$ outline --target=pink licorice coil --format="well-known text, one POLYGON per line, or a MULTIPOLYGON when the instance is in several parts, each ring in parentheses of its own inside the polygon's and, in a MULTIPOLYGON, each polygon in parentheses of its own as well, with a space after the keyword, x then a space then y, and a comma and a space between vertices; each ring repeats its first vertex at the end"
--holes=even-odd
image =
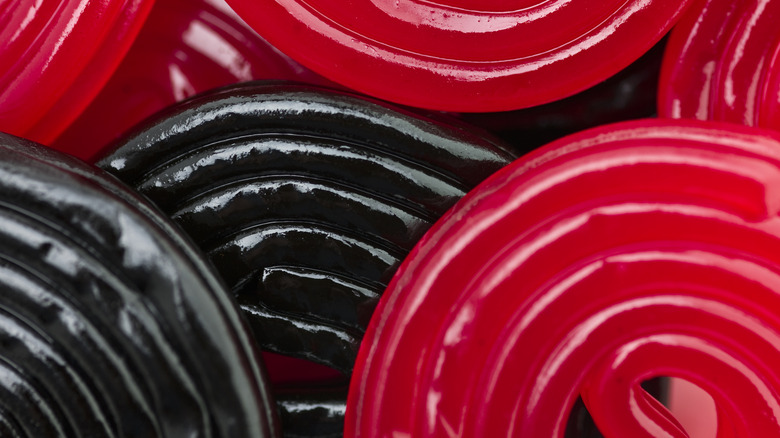
POLYGON ((667 46, 660 80, 658 109, 659 115, 667 117, 725 121, 780 130, 780 0, 698 0, 687 12, 672 32, 667 46))
POLYGON ((572 405, 580 394, 605 437, 686 437, 684 429, 664 407, 639 387, 641 382, 661 375, 686 379, 708 392, 717 405, 718 437, 780 437, 780 134, 736 125, 689 121, 647 120, 600 127, 556 141, 506 167, 462 199, 422 240, 400 268, 381 301, 363 341, 351 383, 345 437, 425 437, 472 436, 562 437, 572 405))

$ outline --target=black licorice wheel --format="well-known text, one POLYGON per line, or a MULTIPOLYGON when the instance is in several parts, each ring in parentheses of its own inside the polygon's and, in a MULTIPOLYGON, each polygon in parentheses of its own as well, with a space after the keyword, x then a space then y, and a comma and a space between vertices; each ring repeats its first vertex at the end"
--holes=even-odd
POLYGON ((235 294, 264 349, 316 361, 349 374, 360 339, 376 301, 402 259, 432 223, 472 187, 514 158, 501 146, 464 129, 417 118, 344 93, 320 90, 301 85, 257 83, 224 89, 186 102, 162 119, 130 137, 97 163, 148 197, 183 227, 209 256, 235 294))
MULTIPOLYGON (((364 331, 377 300, 403 258, 434 221, 470 189, 514 158, 501 146, 465 128, 411 116, 381 104, 349 95, 300 85, 257 83, 233 87, 186 102, 123 141, 113 152, 99 160, 97 164, 139 190, 182 226, 208 255, 232 289, 264 349, 325 364, 349 376, 364 331)), ((339 390, 329 392, 327 405, 286 393, 280 405, 283 416, 306 406, 307 417, 333 423, 333 417, 344 409, 332 409, 339 390)))
POLYGON ((78 161, 16 137, 0 134, 0 343, 0 432, 4 436, 37 437, 49 436, 88 437, 265 437, 278 436, 278 426, 258 352, 234 302, 188 240, 148 203, 109 176, 78 161))

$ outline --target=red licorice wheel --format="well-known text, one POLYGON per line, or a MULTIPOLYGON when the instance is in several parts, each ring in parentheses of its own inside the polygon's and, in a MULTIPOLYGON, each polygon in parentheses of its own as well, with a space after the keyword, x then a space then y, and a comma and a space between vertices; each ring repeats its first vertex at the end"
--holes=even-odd
POLYGON ((218 87, 258 79, 290 79, 315 84, 330 84, 328 81, 303 67, 271 46, 241 20, 223 0, 158 0, 136 40, 114 74, 100 93, 84 112, 53 144, 54 148, 88 160, 138 122, 164 108, 195 94, 218 87))
POLYGON ((754 0, 735 2, 728 0, 698 0, 672 32, 666 51, 660 82, 658 107, 659 115, 667 117, 725 121, 780 130, 780 34, 777 27, 780 22, 780 0, 754 0))
POLYGON ((661 375, 683 378, 706 390, 716 401, 720 436, 780 436, 780 244, 780 135, 752 128, 711 122, 647 120, 601 127, 559 140, 507 166, 468 194, 426 234, 402 265, 383 296, 366 333, 353 374, 347 408, 346 436, 485 436, 562 437, 571 406, 580 393, 604 436, 625 437, 687 436, 668 411, 639 387, 642 382, 661 375))
POLYGON ((607 0, 596 2, 585 0, 305 0, 227 0, 230 5, 251 25, 274 45, 311 69, 337 82, 367 94, 406 105, 442 110, 466 112, 510 110, 532 106, 565 97, 600 82, 629 64, 650 48, 673 24, 691 0, 607 0))
POLYGON ((153 0, 46 0, 42 1, 8 0, 0 3, 0 130, 48 144, 79 115, 105 83, 129 48, 153 4, 153 0))

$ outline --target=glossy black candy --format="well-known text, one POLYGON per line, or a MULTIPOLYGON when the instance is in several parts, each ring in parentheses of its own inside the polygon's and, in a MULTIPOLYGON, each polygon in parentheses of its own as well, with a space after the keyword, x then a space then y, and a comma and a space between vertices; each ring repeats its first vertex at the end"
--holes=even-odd
POLYGON ((278 437, 278 422, 257 350, 234 302, 198 251, 153 207, 104 172, 32 143, 0 133, 0 435, 26 437, 278 437))
POLYGON ((264 349, 324 363, 349 375, 366 324, 380 295, 399 264, 432 223, 470 189, 514 158, 498 144, 466 129, 415 117, 384 105, 339 92, 318 90, 303 85, 256 83, 226 89, 190 100, 125 140, 97 164, 139 190, 181 225, 207 254, 232 289, 264 349))
POLYGON ((302 388, 298 387, 286 388, 275 391, 280 414, 281 423, 286 437, 337 438, 343 436, 343 427, 348 387, 344 386, 316 387, 302 388))

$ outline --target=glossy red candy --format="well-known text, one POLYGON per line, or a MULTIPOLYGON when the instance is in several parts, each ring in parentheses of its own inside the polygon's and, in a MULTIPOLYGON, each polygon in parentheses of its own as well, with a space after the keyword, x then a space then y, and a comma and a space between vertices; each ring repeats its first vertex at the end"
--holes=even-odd
POLYGON ((580 393, 603 434, 612 437, 684 437, 684 430, 664 407, 640 388, 640 383, 657 376, 681 377, 708 391, 718 408, 719 437, 780 435, 780 315, 780 134, 733 125, 700 122, 646 120, 602 127, 559 140, 504 168, 465 197, 429 231, 401 267, 382 298, 363 341, 351 383, 347 411, 346 436, 440 437, 457 436, 562 437, 571 407, 580 393))
POLYGON ((77 117, 105 83, 129 48, 153 4, 153 0, 66 0, 54 1, 6 0, 0 3, 0 130, 45 143, 49 142, 77 117))
POLYGON ((370 95, 406 105, 449 111, 497 111, 523 108, 559 99, 596 84, 622 69, 651 47, 673 24, 691 0, 514 0, 299 0, 228 0, 232 7, 263 36, 280 49, 313 70, 341 84, 370 95))
POLYGON ((66 132, 53 143, 54 148, 87 160, 138 122, 164 108, 195 94, 221 86, 257 79, 292 79, 315 84, 325 84, 329 82, 296 63, 263 40, 237 16, 223 0, 160 0, 156 4, 133 46, 110 80, 94 101, 66 132))
POLYGON ((694 118, 704 120, 718 120, 776 129, 780 129, 780 33, 777 28, 780 21, 780 0, 766 0, 733 1, 728 0, 698 0, 672 32, 666 51, 660 83, 658 109, 661 116, 679 118, 694 118))
POLYGON ((277 415, 257 347, 236 305, 210 265, 182 232, 143 198, 111 176, 76 159, 14 136, 0 134, 0 364, 0 436, 21 438, 64 437, 72 438, 173 437, 231 438, 235 437, 280 438, 277 415))

